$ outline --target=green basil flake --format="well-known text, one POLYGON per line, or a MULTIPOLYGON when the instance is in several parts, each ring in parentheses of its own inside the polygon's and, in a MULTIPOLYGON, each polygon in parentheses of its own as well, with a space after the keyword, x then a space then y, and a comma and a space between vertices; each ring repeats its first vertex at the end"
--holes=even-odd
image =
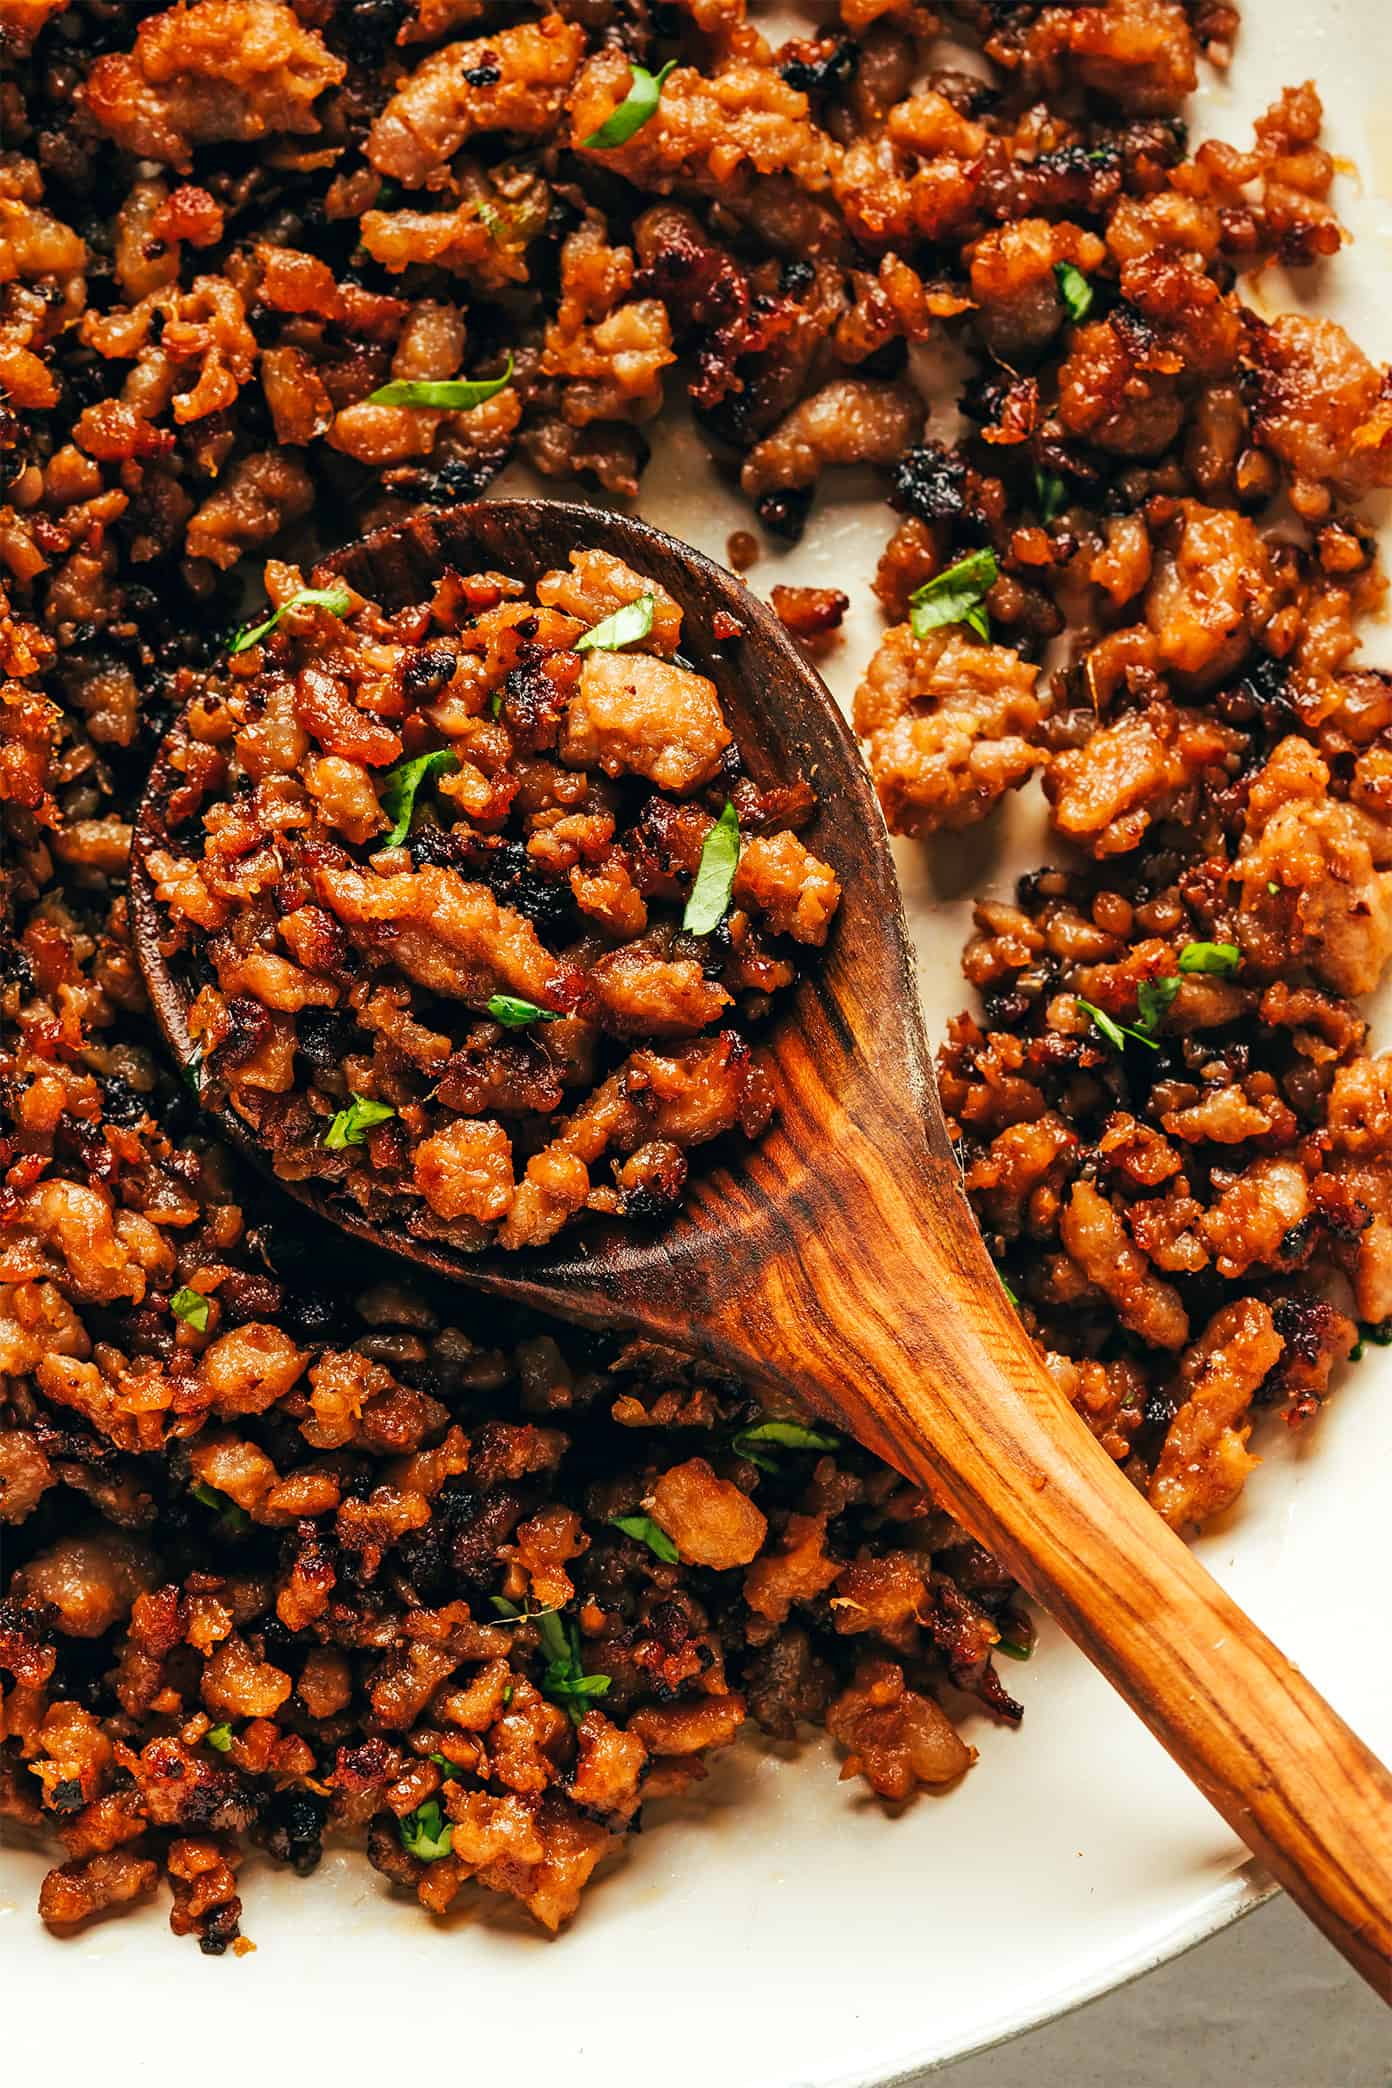
POLYGON ((679 1563, 679 1551, 664 1529, 651 1516, 639 1515, 609 1517, 611 1526, 644 1545, 661 1560, 668 1563, 679 1563))
POLYGON ((618 650, 648 636, 652 629, 655 598, 651 593, 645 593, 620 608, 584 634, 572 648, 577 652, 604 650, 618 650))
POLYGON ((205 1737, 207 1744, 220 1753, 228 1753, 233 1743, 233 1732, 230 1723, 222 1723, 210 1728, 205 1737))
POLYGON ((340 583, 324 589, 300 588, 264 621, 255 627, 244 626, 235 633, 228 645, 229 656, 236 656, 258 643, 277 626, 289 610, 302 606, 311 605, 322 607, 340 618, 351 608, 352 596, 346 585, 340 583))
POLYGON ((1094 299, 1094 291, 1087 277, 1073 263, 1061 262, 1054 265, 1054 272, 1062 300, 1071 319, 1076 323, 1081 322, 1091 309, 1094 299))
POLYGON ((1230 975, 1236 972, 1241 962, 1240 947, 1234 944, 1198 941, 1187 943, 1179 953, 1178 963, 1181 972, 1230 975))
POLYGON ((409 1854, 424 1862, 433 1862, 449 1855, 452 1845, 452 1825, 445 1822, 439 1800, 429 1798, 412 1812, 401 1817, 398 1822, 399 1835, 403 1846, 409 1854))
POLYGON ((1037 507, 1042 521, 1047 525, 1055 519, 1065 506, 1067 498, 1067 486, 1061 475, 1046 473, 1036 466, 1034 470, 1034 485, 1037 507))
POLYGON ((490 1604, 501 1622, 519 1623, 544 1619, 558 1614, 555 1609, 530 1610, 520 1607, 506 1598, 496 1595, 489 1598, 490 1604))
POLYGON ((1159 1025, 1178 992, 1181 981, 1177 975, 1168 975, 1141 982, 1137 990, 1138 1013, 1136 1034, 1148 1039, 1159 1025))
POLYGON ((471 411, 495 396, 510 383, 513 375, 513 356, 509 353, 505 371, 497 378, 468 380, 462 379, 434 380, 392 380, 368 395, 367 403, 425 408, 449 411, 471 411))
POLYGON ((525 999, 503 994, 493 994, 487 1002, 487 1014, 506 1028, 522 1028, 537 1022, 550 1022, 562 1019, 559 1013, 541 1007, 525 999))
POLYGON ((210 1314, 210 1300, 206 1295, 186 1285, 174 1293, 170 1300, 171 1311, 182 1321, 201 1333, 206 1331, 210 1314))
POLYGON ((672 60, 663 65, 655 76, 636 62, 632 64, 632 83, 624 100, 599 127, 581 142, 584 149, 607 150, 626 144, 657 111, 663 85, 677 62, 672 60))
POLYGON ((1158 1043, 1140 1029, 1121 1024, 1104 1011, 1082 997, 1075 995, 1076 1004, 1088 1016, 1105 1040, 1120 1053, 1124 1051, 1126 1039, 1130 1037, 1154 1050, 1159 1050, 1158 1043))
POLYGON ((576 1726, 581 1723, 590 1701, 607 1693, 613 1678, 604 1674, 584 1673, 578 1626, 572 1621, 567 1628, 562 1626, 554 1612, 549 1612, 541 1630, 542 1651, 549 1656, 541 1684, 542 1692, 549 1700, 561 1703, 576 1726))
POLYGON ((782 1449, 813 1451, 829 1451, 839 1448, 839 1438, 791 1422, 770 1420, 742 1430, 733 1437, 732 1447, 736 1454, 746 1459, 762 1471, 770 1472, 778 1470, 776 1451, 782 1449))
POLYGON ((691 934, 708 935, 718 927, 728 909, 740 852, 740 832, 737 811, 728 800, 722 812, 706 835, 695 880, 683 914, 683 929, 691 934))
POLYGON ((932 629, 962 621, 985 641, 989 641, 990 629, 983 598, 999 576, 994 551, 986 546, 965 556, 916 589, 910 598, 910 620, 914 637, 925 638, 932 629))
POLYGON ((393 847, 400 846, 410 832, 418 792, 424 780, 439 773, 452 771, 459 767, 458 757, 449 749, 438 749, 398 763, 382 778, 381 807, 393 823, 383 845, 393 847))
POLYGON ((203 1482, 198 1482, 191 1489, 192 1497, 205 1506, 218 1512, 220 1525, 228 1534, 240 1531, 249 1526, 251 1518, 242 1508, 227 1496, 203 1482))
POLYGON ((350 1105, 336 1113, 322 1141, 326 1150, 335 1151, 363 1144, 368 1129, 395 1116, 395 1107, 354 1094, 350 1105))

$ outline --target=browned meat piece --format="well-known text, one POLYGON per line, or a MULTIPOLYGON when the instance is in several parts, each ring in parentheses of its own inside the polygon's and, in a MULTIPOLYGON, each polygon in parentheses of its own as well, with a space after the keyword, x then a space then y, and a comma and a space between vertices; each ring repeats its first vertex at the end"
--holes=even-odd
POLYGON ((756 501, 770 493, 813 486, 827 466, 861 464, 892 465, 916 438, 922 427, 923 403, 907 387, 849 378, 830 383, 803 401, 767 436, 752 448, 741 472, 741 490, 756 501))
POLYGON ((1178 1398, 1180 1402, 1150 1483, 1149 1498, 1174 1529, 1201 1522, 1232 1504, 1255 1461, 1245 1450, 1251 1424, 1244 1422, 1254 1394, 1281 1355, 1283 1343, 1263 1302, 1248 1299, 1223 1307, 1180 1363, 1178 1398))
POLYGON ((1019 787, 1048 757, 1030 738, 1047 713, 1048 697, 1035 692, 1038 669, 1007 648, 977 643, 952 627, 938 627, 921 640, 903 623, 886 633, 855 696, 855 729, 866 739, 870 766, 888 823, 895 832, 920 833, 968 824, 983 817, 1007 791, 1019 787))
POLYGON ((18 1568, 11 1578, 11 1590, 21 1602, 52 1605, 57 1628, 70 1637, 98 1638, 127 1616, 136 1597, 154 1586, 157 1576, 156 1556, 138 1539, 97 1525, 62 1539, 18 1568))
POLYGON ((676 1545, 684 1561, 721 1571, 749 1564, 759 1550, 767 1533, 767 1520, 747 1495, 730 1482, 718 1478, 705 1458, 695 1458, 664 1471, 652 1490, 652 1515, 676 1545))
POLYGON ((861 1774, 877 1795, 896 1802, 908 1798, 918 1785, 934 1786, 953 1782, 975 1758, 935 1702, 906 1687, 902 1669, 892 1662, 872 1659, 858 1668, 854 1683, 827 1709, 827 1729, 847 1752, 842 1776, 861 1774))
POLYGON ((568 708, 560 747, 561 759, 574 766, 597 765, 611 776, 628 772, 645 777, 663 789, 683 795, 712 779, 731 740, 713 684, 689 670, 647 655, 597 651, 587 655, 577 691, 568 708))
POLYGON ((1392 406, 1386 369, 1378 369, 1334 321, 1291 313, 1258 333, 1253 352, 1260 383, 1253 432, 1290 475, 1292 499, 1301 513, 1317 519, 1328 512, 1332 494, 1357 494, 1392 483, 1392 406))
POLYGON ((1236 869, 1243 882, 1239 933, 1261 963, 1302 962, 1335 991, 1351 994, 1367 993, 1378 983, 1392 948, 1392 826, 1362 808, 1329 795, 1330 770, 1305 740, 1283 739, 1251 786, 1236 869))
POLYGON ((99 58, 86 79, 85 104, 92 118, 130 152, 190 171, 193 147, 230 140, 251 141, 277 133, 305 134, 318 131, 320 119, 313 105, 326 88, 342 81, 347 67, 283 0, 194 0, 193 6, 166 9, 140 22, 132 52, 99 58))
POLYGON ((474 43, 453 44, 431 54, 403 82, 374 123, 366 147, 367 157, 377 170, 410 188, 441 185, 448 162, 471 136, 487 132, 545 133, 552 125, 584 53, 584 30, 552 13, 536 23, 522 23, 474 43))

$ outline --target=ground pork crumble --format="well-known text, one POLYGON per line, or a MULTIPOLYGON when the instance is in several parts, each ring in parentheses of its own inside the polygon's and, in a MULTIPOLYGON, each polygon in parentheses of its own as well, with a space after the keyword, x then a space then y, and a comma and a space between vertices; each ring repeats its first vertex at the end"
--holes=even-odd
POLYGON ((183 978, 191 1076, 204 1103, 226 1102, 283 1179, 325 1189, 373 1224, 468 1251, 540 1245, 582 1211, 655 1221, 680 1201, 690 1148, 733 1131, 756 1137, 773 1113, 772 1079, 740 1028, 797 977, 794 955, 824 944, 841 892, 835 873, 793 831, 815 808, 801 778, 761 792, 744 773, 714 684, 677 658, 683 618, 670 594, 609 554, 591 549, 538 579, 533 595, 503 573, 445 574, 428 602, 386 613, 339 583, 306 590, 294 568, 268 569, 276 628, 237 637, 227 666, 194 681, 173 738, 145 870, 158 903, 162 950, 183 978))
MULTIPOLYGON (((886 1802, 962 1774, 964 1707, 1018 1719, 992 1658, 1030 1645, 1014 1585, 932 1501, 852 1446, 673 1356, 465 1303, 298 1219, 215 1135, 191 1084, 215 1081, 314 1167, 410 1175, 416 1220, 477 1233, 566 1214, 590 1196, 651 1216, 679 1195, 684 1143, 645 1106, 587 1156, 567 1151, 523 1212, 543 1121, 585 1117, 629 1046, 687 1070, 824 930, 835 892, 797 837, 801 813, 725 773, 724 721, 688 686, 682 733, 630 732, 629 685, 675 673, 664 604, 637 654, 574 647, 642 578, 578 566, 535 604, 478 575, 407 630, 369 604, 294 601, 338 542, 484 489, 511 458, 562 486, 637 495, 653 417, 680 398, 766 533, 796 539, 829 466, 876 472, 898 517, 874 583, 889 622, 855 706, 887 817, 908 834, 967 824, 1037 775, 1068 862, 981 906, 965 965, 983 1010, 954 1024, 940 1066, 974 1210, 1060 1388, 1169 1523, 1187 1529, 1235 1499, 1262 1409, 1308 1420, 1356 1343, 1392 1316, 1392 1064, 1369 1056, 1358 1008, 1392 949, 1392 689, 1356 663, 1356 627, 1382 585, 1352 502, 1392 480, 1388 376, 1326 320, 1255 317, 1236 285, 1269 258, 1309 267, 1340 247, 1314 88, 1288 90, 1243 145, 1187 145, 1182 113, 1203 61, 1225 65, 1238 19, 1220 0, 841 2, 818 32, 773 46, 737 0, 495 11, 477 0, 0 0, 0 797, 5 839, 0 985, 0 1811, 62 1844, 39 1910, 59 1932, 169 1886, 173 1927, 213 1953, 243 1947, 236 1869, 249 1843, 303 1874, 335 1831, 436 1914, 479 1885, 558 1927, 603 1859, 747 1720, 782 1738, 817 1723, 886 1802), (185 773, 159 881, 203 959, 196 1065, 170 1066, 130 955, 129 826, 156 746, 181 713, 185 773), (690 950, 676 916, 727 795, 745 836, 744 942, 690 950), (962 438, 930 442, 908 355, 942 341, 966 353, 962 438), (237 775, 303 852, 294 893, 263 886, 237 775), (444 922, 487 954, 466 1007, 440 1018, 433 964, 444 922), (396 847, 382 847, 386 776, 421 752, 442 751, 396 847), (658 971, 690 1027, 637 1045, 626 1023, 658 971), (253 580, 283 614, 263 641, 227 656, 253 580), (498 990, 557 1017, 545 1035, 486 1016, 498 990), (312 1130, 358 1108, 335 1153, 312 1130), (446 1118, 405 1116, 440 1081, 446 1118), (393 966, 359 962, 392 928, 393 966), (945 25, 972 63, 943 63, 945 25)), ((837 644, 844 594, 784 587, 774 608, 811 652, 837 644)), ((695 1077, 749 1130, 768 1102, 735 1045, 695 1077)))

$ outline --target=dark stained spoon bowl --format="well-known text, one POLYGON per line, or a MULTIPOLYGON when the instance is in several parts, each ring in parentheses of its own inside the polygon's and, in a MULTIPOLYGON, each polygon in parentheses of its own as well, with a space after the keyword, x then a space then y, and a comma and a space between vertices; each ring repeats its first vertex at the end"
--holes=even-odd
MULTIPOLYGON (((780 1110, 765 1137, 737 1158, 694 1168, 685 1208, 651 1234, 595 1221, 542 1250, 472 1255, 375 1228, 330 1191, 300 1183, 277 1185, 347 1232, 478 1288, 589 1323, 636 1328, 802 1401, 938 1496, 1062 1622, 1244 1840, 1382 1995, 1392 2001, 1392 1777, 1141 1499, 1054 1386, 999 1284, 965 1200, 934 1084, 903 911, 881 815, 853 738, 819 678, 773 615, 734 575, 642 521, 585 506, 518 499, 425 514, 342 550, 327 563, 359 590, 393 608, 425 597, 443 571, 495 568, 529 583, 580 547, 606 548, 663 585, 683 610, 683 656, 715 683, 747 768, 761 786, 805 775, 819 799, 809 844, 839 872, 845 896, 825 957, 799 984, 768 1038, 780 1110)), ((188 991, 163 952, 147 856, 167 841, 166 806, 175 778, 163 744, 135 828, 131 880, 136 949, 158 1019, 178 1062, 189 1062, 188 991)), ((237 1115, 215 1112, 223 1134, 265 1172, 268 1161, 237 1115)))

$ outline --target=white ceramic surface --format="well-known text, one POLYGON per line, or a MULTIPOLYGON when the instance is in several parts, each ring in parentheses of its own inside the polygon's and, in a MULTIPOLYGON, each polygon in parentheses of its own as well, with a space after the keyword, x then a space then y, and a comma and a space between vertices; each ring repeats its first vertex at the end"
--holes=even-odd
MULTIPOLYGON (((243 1877, 254 1956, 213 1962, 167 1934, 165 1902, 61 1944, 43 1932, 32 1910, 44 1858, 0 1852, 0 2047, 13 2080, 26 2058, 65 2079, 65 2062, 99 2063, 103 2083, 367 2078, 425 2067, 470 2082, 499 2070, 528 2085, 557 2075, 573 2088, 618 2078, 695 2088, 862 2088, 959 2055, 1056 2013, 1173 1954, 1256 1901, 1264 1886, 1227 1830, 1078 1654, 1046 1623, 1037 1659, 1009 1677, 1028 1705, 1020 1734, 969 1722, 982 1759, 960 1790, 889 1819, 814 1746, 792 1761, 750 1742, 721 1764, 699 1798, 657 1809, 623 1864, 593 1889, 572 1932, 548 1942, 519 1921, 468 1917, 439 1925, 393 1899, 359 1854, 333 1853, 308 1884, 250 1862, 243 1877)), ((1373 1351, 1314 1430, 1292 1442, 1277 1425, 1257 1444, 1267 1458, 1237 1512, 1202 1544, 1207 1561, 1366 1737, 1392 1758, 1392 1666, 1386 1644, 1386 1590, 1392 1583, 1392 1352, 1373 1351)), ((1392 144, 1378 100, 1392 76, 1392 10, 1379 0, 1248 0, 1248 22, 1229 81, 1205 83, 1194 112, 1200 130, 1234 137, 1283 83, 1314 75, 1326 97, 1335 148, 1357 165, 1337 197, 1355 242, 1328 272, 1325 304, 1374 353, 1392 354, 1392 202, 1392 144)), ((1020 798, 1003 824, 899 855, 920 953, 925 1004, 934 1031, 964 999, 956 964, 974 893, 1000 889, 1044 852, 1039 800, 1020 798)), ((867 584, 889 524, 884 505, 846 485, 793 553, 767 557, 749 578, 763 592, 776 579, 847 586, 855 607, 828 678, 845 701, 878 627, 867 584)), ((691 430, 674 429, 646 477, 641 512, 718 556, 745 512, 713 483, 691 430)), ((1302 300, 1302 285, 1272 270, 1255 296, 1266 312, 1302 300)))

